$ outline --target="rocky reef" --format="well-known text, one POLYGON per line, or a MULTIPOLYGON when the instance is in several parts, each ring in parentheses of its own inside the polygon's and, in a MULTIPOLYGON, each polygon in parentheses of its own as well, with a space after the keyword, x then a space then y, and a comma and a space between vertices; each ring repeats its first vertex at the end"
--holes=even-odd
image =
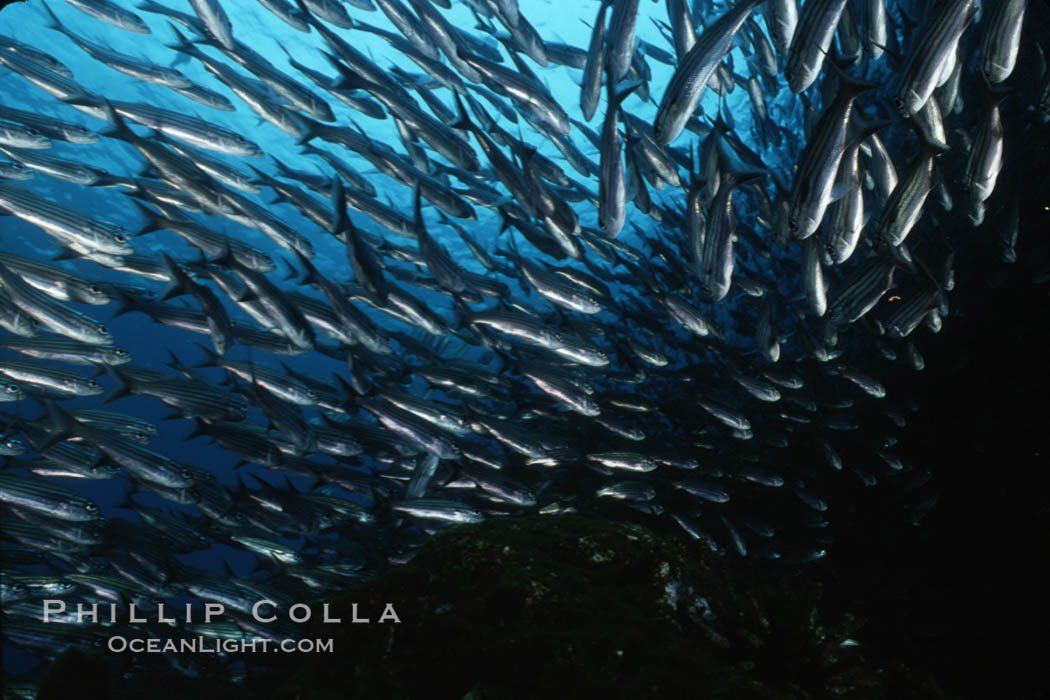
POLYGON ((340 698, 526 698, 558 696, 734 698, 942 698, 934 681, 867 649, 860 619, 822 603, 822 586, 801 576, 774 576, 752 564, 715 556, 704 545, 661 536, 637 524, 559 516, 503 519, 452 528, 431 539, 408 564, 392 570, 329 604, 331 616, 344 620, 338 625, 320 623, 316 613, 308 634, 334 639, 334 654, 300 656, 298 667, 274 695, 281 700, 326 700, 340 698), (401 623, 354 623, 349 620, 382 610, 386 602, 394 605, 401 623))

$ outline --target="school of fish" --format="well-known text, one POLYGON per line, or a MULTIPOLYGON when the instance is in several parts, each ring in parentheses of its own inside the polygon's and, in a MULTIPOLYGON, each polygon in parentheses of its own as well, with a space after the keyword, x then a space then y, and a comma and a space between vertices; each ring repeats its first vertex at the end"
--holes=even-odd
MULTIPOLYGON (((0 412, 3 640, 42 660, 110 633, 98 626, 42 623, 41 599, 140 605, 183 599, 224 603, 230 624, 185 627, 183 632, 237 638, 294 636, 294 626, 258 624, 247 611, 261 597, 286 605, 341 590, 408 558, 434 529, 506 515, 580 513, 666 524, 728 555, 804 563, 827 555, 839 491, 895 483, 916 494, 901 516, 918 522, 936 501, 930 465, 911 465, 893 450, 915 402, 889 397, 878 373, 889 364, 923 371, 922 338, 951 318, 955 251, 976 236, 995 239, 1000 265, 1015 262, 1020 213, 1008 164, 1050 120, 1050 11, 1041 0, 880 0, 594 1, 562 6, 500 0, 259 0, 270 24, 222 0, 32 1, 0 14, 0 79, 14 98, 0 105, 0 412), (253 555, 253 571, 192 566, 184 557, 220 545, 253 555), (554 8, 587 22, 590 40, 573 46, 543 29, 579 19, 543 17, 554 8), (102 481, 124 500, 109 510, 88 496, 102 481), (164 436, 196 446, 186 452, 155 449, 164 436), (122 167, 103 169, 90 149, 103 149, 122 167), (279 53, 258 49, 278 24, 279 53), (165 421, 146 422, 140 407, 164 408, 165 421), (126 32, 149 51, 118 51, 126 32), (39 47, 62 41, 65 60, 39 47), (217 461, 186 461, 210 449, 217 461)), ((164 656, 179 672, 200 674, 207 659, 164 656)))

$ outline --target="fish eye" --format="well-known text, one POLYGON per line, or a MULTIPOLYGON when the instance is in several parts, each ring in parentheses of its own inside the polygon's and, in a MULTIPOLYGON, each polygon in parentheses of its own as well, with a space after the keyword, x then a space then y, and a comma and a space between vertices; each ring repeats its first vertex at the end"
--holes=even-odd
POLYGON ((14 583, 11 588, 14 592, 19 593, 24 592, 26 589, 25 585, 21 583, 14 583))
POLYGON ((121 357, 129 355, 128 354, 128 353, 125 349, 121 348, 115 348, 113 352, 117 356, 121 357))
POLYGON ((88 286, 88 291, 92 294, 96 295, 100 295, 104 293, 102 287, 97 284, 92 284, 88 286))
POLYGON ((96 331, 102 334, 108 334, 108 332, 106 328, 103 324, 100 323, 95 326, 96 331))
POLYGON ((17 385, 13 384, 9 384, 5 386, 5 392, 13 394, 19 393, 19 389, 17 385))
POLYGON ((97 512, 98 508, 96 504, 92 502, 88 502, 83 505, 84 510, 92 513, 97 512))
POLYGON ((782 35, 780 31, 775 29, 771 32, 771 36, 774 40, 774 41, 779 43, 781 39, 782 35))
POLYGON ((905 108, 905 103, 903 99, 899 97, 894 99, 893 103, 896 109, 901 110, 905 108))
POLYGON ((784 71, 784 75, 785 79, 789 82, 794 78, 794 72, 790 69, 785 69, 784 71))
POLYGON ((24 446, 22 442, 16 438, 11 438, 5 441, 5 445, 9 448, 14 449, 18 449, 24 446))

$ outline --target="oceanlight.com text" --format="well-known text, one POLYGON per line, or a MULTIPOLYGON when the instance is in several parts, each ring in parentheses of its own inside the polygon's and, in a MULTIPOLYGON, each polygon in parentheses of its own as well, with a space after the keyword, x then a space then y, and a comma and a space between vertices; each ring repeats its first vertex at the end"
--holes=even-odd
POLYGON ((114 653, 200 653, 221 654, 260 653, 332 653, 334 649, 334 639, 295 639, 275 640, 263 638, 247 639, 219 639, 200 636, 193 638, 132 638, 116 635, 107 639, 107 649, 114 653))

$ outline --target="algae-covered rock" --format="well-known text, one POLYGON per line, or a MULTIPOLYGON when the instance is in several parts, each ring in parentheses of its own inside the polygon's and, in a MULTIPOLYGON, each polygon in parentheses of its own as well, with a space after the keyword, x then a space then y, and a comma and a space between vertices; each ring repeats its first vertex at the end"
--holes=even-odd
POLYGON ((329 614, 343 622, 325 624, 315 612, 309 635, 334 641, 332 653, 299 656, 297 671, 281 685, 276 697, 305 700, 345 698, 533 698, 540 697, 721 698, 940 698, 937 687, 900 666, 866 658, 851 616, 840 612, 830 619, 820 608, 820 587, 797 577, 766 580, 752 565, 722 560, 702 546, 659 536, 638 525, 563 516, 495 520, 452 528, 432 538, 410 562, 331 602, 329 614), (400 622, 378 620, 389 603, 400 622))

